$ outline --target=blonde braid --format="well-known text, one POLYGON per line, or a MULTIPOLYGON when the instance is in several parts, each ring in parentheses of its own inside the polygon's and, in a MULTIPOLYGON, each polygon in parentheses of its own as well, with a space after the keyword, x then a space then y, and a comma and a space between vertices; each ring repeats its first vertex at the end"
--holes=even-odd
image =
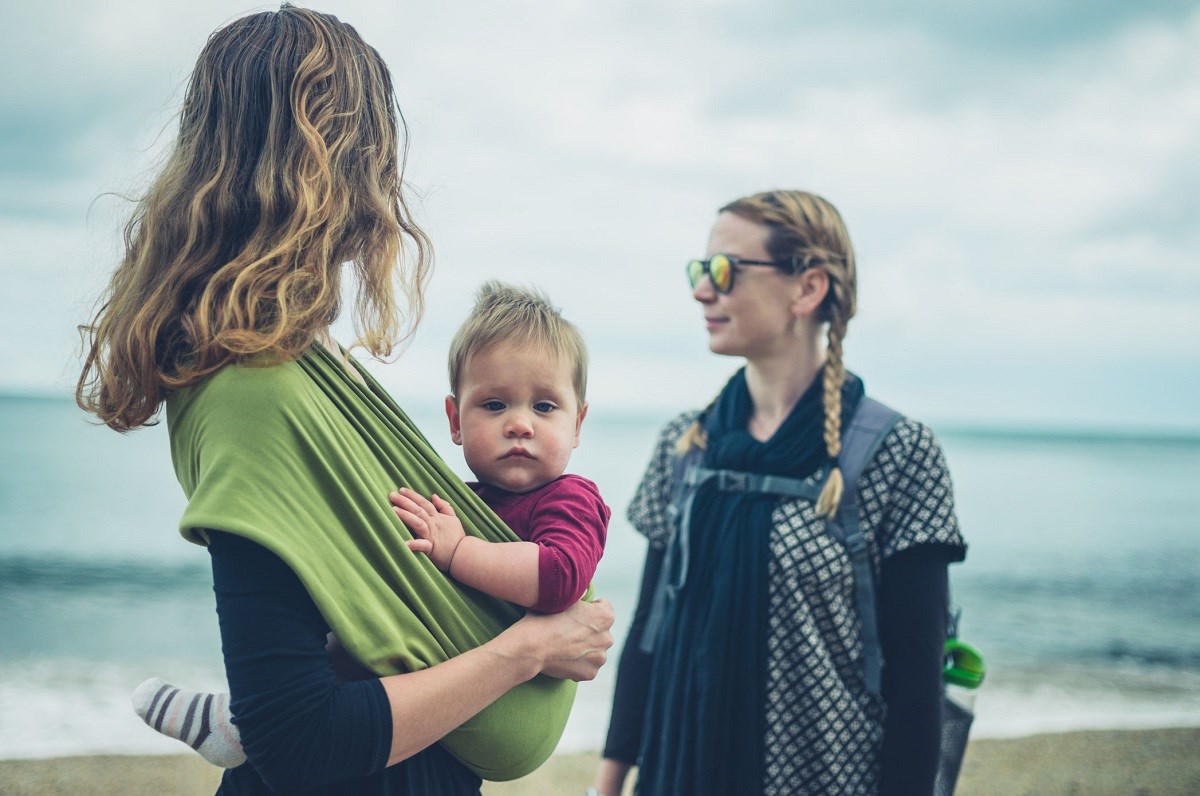
MULTIPOLYGON (((848 324, 835 309, 831 314, 828 332, 827 359, 824 370, 823 388, 823 403, 825 415, 824 436, 828 454, 834 462, 827 480, 818 498, 816 506, 818 514, 829 517, 836 515, 844 489, 842 473, 836 463, 841 447, 841 418, 842 408, 841 393, 846 374, 842 356, 842 341, 848 324)), ((839 307, 839 302, 834 302, 831 307, 839 307)), ((835 284, 831 284, 831 290, 836 290, 835 284)))
POLYGON ((707 446, 707 433, 703 424, 703 420, 716 404, 719 397, 718 395, 700 414, 698 418, 686 429, 675 445, 677 455, 684 456, 692 449, 704 450, 707 446))
POLYGON ((676 443, 676 453, 681 456, 685 455, 694 448, 705 449, 707 444, 707 435, 700 420, 696 419, 685 431, 676 443))

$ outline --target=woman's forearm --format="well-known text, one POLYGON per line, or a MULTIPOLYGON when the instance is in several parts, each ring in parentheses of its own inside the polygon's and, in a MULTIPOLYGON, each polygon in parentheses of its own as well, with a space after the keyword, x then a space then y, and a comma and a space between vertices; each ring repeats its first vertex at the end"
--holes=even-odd
POLYGON ((393 725, 392 743, 388 761, 389 766, 418 753, 470 719, 512 688, 534 677, 540 670, 540 661, 527 650, 523 652, 519 644, 503 636, 445 662, 421 671, 381 678, 390 703, 393 725))
POLYGON ((394 731, 388 765, 394 764, 420 751, 449 733, 511 689, 541 673, 565 679, 591 680, 605 661, 611 643, 612 607, 605 599, 589 603, 579 602, 561 613, 552 615, 528 614, 491 641, 450 660, 421 671, 381 678, 391 706, 394 731))

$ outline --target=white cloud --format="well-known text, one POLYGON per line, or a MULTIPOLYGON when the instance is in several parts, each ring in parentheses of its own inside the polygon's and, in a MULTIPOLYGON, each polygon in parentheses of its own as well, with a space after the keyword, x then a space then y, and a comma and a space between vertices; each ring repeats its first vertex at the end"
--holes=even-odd
MULTIPOLYGON (((582 326, 595 353, 595 397, 632 408, 682 405, 715 388, 736 363, 709 356, 682 275, 682 261, 701 251, 715 207, 734 196, 769 186, 817 189, 843 209, 860 253, 862 304, 847 349, 852 362, 878 369, 883 384, 899 384, 918 358, 935 358, 947 378, 975 379, 974 391, 1022 389, 973 368, 980 356, 1043 367, 1156 353, 1165 369, 1200 369, 1200 287, 1193 217, 1200 152, 1200 11, 1181 21, 1133 13, 1033 41, 983 47, 963 31, 938 27, 932 7, 894 24, 767 5, 536 4, 514 0, 463 7, 426 3, 325 3, 377 45, 392 67, 412 134, 409 175, 420 191, 419 214, 435 239, 439 261, 426 325, 405 360, 431 381, 420 393, 441 395, 443 349, 478 284, 490 276, 540 285, 582 326)), ((24 342, 0 347, 0 387, 60 385, 62 346, 48 330, 75 322, 69 308, 88 304, 111 244, 85 216, 92 197, 138 184, 194 57, 213 27, 245 10, 233 4, 175 9, 126 0, 115 10, 79 3, 72 16, 23 5, 16 29, 48 31, 0 49, 0 64, 36 77, 18 92, 0 93, 0 108, 37 108, 46 135, 4 142, 44 164, 26 174, 0 168, 0 271, 20 274, 21 297, 0 299, 7 338, 24 342)), ((957 403, 917 391, 928 411, 955 414, 957 403)), ((1200 423, 1193 401, 1178 401, 1179 422, 1200 423)))

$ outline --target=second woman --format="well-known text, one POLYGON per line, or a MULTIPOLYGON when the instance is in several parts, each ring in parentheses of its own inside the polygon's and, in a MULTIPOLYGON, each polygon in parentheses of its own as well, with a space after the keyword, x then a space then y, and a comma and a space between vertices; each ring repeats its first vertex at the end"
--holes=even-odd
POLYGON ((842 434, 865 396, 863 382, 843 367, 842 344, 856 307, 856 259, 839 211, 819 196, 799 191, 771 191, 732 201, 721 209, 709 235, 707 258, 689 263, 688 274, 714 353, 742 358, 745 363, 706 410, 685 412, 665 427, 627 514, 649 543, 639 603, 621 659, 611 723, 596 790, 614 796, 636 763, 639 794, 928 794, 934 785, 940 740, 942 651, 947 603, 947 564, 964 558, 949 474, 940 447, 927 426, 905 418, 896 423, 854 484, 874 582, 883 660, 881 696, 869 687, 855 575, 848 551, 829 530, 847 487, 841 471, 842 434), (700 447, 703 468, 806 481, 815 500, 701 486, 693 498, 687 532, 675 532, 679 458, 700 447), (664 599, 659 579, 670 550, 670 600, 664 599))

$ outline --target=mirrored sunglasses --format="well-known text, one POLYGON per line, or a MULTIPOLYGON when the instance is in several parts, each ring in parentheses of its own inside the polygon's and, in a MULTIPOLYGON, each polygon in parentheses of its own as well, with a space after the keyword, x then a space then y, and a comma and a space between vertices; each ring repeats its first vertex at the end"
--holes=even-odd
POLYGON ((693 259, 687 263, 686 272, 693 291, 707 274, 716 291, 722 294, 728 294, 733 290, 736 270, 738 266, 760 266, 773 267, 793 273, 798 273, 795 258, 778 261, 769 261, 744 259, 725 254, 715 254, 707 259, 693 259))

